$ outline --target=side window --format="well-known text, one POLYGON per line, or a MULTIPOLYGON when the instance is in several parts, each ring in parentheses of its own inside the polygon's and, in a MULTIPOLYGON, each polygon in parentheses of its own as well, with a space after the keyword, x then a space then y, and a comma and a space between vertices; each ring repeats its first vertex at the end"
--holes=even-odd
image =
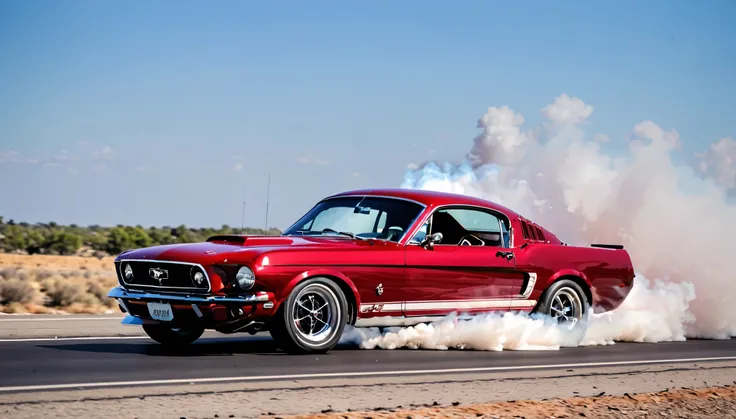
POLYGON ((441 232, 443 237, 439 245, 506 247, 508 242, 505 227, 498 217, 492 213, 476 209, 457 208, 437 211, 432 217, 431 234, 441 232))
POLYGON ((465 230, 476 232, 490 232, 499 233, 501 230, 499 219, 493 214, 478 210, 464 209, 451 209, 445 211, 455 218, 465 230))
POLYGON ((419 244, 426 237, 428 229, 428 222, 425 222, 416 233, 412 239, 410 240, 409 244, 419 244))

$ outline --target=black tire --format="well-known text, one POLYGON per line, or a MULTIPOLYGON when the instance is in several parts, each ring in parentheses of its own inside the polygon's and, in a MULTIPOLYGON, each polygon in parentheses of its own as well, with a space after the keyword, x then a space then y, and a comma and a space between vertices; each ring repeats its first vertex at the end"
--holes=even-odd
POLYGON ((337 345, 348 319, 348 305, 344 294, 339 286, 335 282, 325 278, 315 277, 301 282, 293 289, 288 298, 284 301, 274 317, 270 321, 269 332, 281 349, 289 353, 326 353, 337 345))
POLYGON ((561 325, 573 329, 583 330, 587 325, 585 321, 588 315, 589 302, 581 286, 574 281, 568 279, 564 279, 553 283, 550 287, 545 290, 533 312, 556 319, 561 325), (570 311, 565 311, 568 307, 570 311))
POLYGON ((143 329, 148 335, 150 338, 163 345, 173 347, 179 347, 189 345, 201 337, 204 332, 204 328, 176 329, 164 324, 142 324, 143 329))

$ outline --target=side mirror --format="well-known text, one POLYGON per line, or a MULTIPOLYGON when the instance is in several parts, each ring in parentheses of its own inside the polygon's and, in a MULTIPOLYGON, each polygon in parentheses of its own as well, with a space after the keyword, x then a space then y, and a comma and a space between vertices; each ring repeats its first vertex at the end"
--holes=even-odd
POLYGON ((443 237, 442 233, 438 232, 433 234, 425 236, 425 237, 420 244, 423 247, 428 249, 432 249, 434 245, 434 244, 438 243, 442 241, 443 237))

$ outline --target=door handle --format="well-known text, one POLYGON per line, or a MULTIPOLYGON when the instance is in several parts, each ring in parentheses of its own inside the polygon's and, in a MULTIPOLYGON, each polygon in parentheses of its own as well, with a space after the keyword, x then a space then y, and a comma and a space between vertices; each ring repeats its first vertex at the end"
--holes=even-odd
POLYGON ((510 260, 514 258, 514 253, 510 251, 498 251, 496 254, 496 256, 498 256, 506 258, 508 260, 510 260))

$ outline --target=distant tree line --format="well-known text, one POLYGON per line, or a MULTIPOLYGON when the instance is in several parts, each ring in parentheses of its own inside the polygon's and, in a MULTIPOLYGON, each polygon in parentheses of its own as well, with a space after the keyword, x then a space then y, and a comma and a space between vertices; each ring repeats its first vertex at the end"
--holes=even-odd
POLYGON ((218 229, 210 228, 190 228, 183 225, 175 227, 150 227, 117 225, 113 227, 106 227, 94 225, 84 227, 75 225, 59 225, 54 222, 32 224, 10 220, 6 221, 0 216, 0 252, 19 252, 31 254, 73 255, 83 252, 99 255, 116 255, 128 249, 167 244, 198 242, 203 241, 212 236, 222 234, 269 235, 280 235, 281 231, 274 228, 267 230, 248 227, 242 229, 224 225, 218 229))

